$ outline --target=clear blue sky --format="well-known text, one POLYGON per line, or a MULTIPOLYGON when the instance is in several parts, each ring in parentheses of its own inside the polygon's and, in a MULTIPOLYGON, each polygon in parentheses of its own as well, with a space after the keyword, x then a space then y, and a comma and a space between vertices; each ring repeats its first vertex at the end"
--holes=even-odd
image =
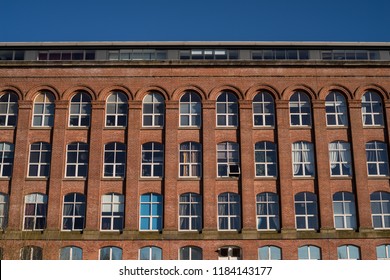
POLYGON ((59 41, 371 41, 390 42, 390 0, 268 0, 162 0, 0 0, 0 42, 59 41))

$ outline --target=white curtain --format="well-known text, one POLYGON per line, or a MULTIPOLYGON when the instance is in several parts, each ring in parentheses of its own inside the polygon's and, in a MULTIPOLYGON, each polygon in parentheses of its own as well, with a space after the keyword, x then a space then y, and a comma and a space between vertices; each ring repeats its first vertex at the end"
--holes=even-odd
POLYGON ((301 144, 300 142, 296 142, 294 143, 293 144, 293 167, 294 175, 295 175, 299 174, 301 167, 301 159, 302 157, 301 144))
POLYGON ((302 143, 302 156, 303 162, 307 162, 309 163, 305 165, 305 168, 308 173, 309 174, 313 174, 314 168, 314 157, 311 143, 303 142, 302 143))
POLYGON ((334 142, 329 144, 330 155, 331 169, 335 168, 337 165, 338 154, 337 147, 338 147, 337 142, 335 144, 334 142))
POLYGON ((349 143, 339 143, 341 149, 340 150, 340 155, 341 161, 345 162, 343 164, 343 165, 346 169, 351 170, 351 160, 350 147, 349 143))

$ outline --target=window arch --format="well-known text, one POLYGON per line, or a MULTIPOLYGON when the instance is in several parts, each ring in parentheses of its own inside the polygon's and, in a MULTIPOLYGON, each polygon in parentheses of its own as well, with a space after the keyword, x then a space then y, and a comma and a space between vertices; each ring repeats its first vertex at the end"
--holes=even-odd
POLYGON ((236 246, 224 246, 218 249, 218 259, 221 260, 241 260, 242 258, 242 250, 240 247, 236 246))
POLYGON ((389 176, 389 169, 388 156, 387 147, 386 143, 378 141, 372 141, 366 143, 366 150, 367 168, 368 176, 389 176))
POLYGON ((124 215, 124 196, 120 194, 112 193, 108 194, 102 195, 101 206, 101 230, 106 231, 119 231, 123 229, 124 215))
POLYGON ((78 193, 70 193, 64 196, 63 207, 63 211, 62 230, 71 231, 80 231, 84 229, 85 220, 85 216, 86 202, 85 195, 78 193))
POLYGON ((257 230, 276 230, 276 231, 280 229, 280 225, 279 218, 280 220, 279 211, 279 199, 277 194, 268 192, 264 192, 266 193, 257 194, 256 199, 256 204, 257 226, 257 230))
POLYGON ((21 255, 20 259, 23 260, 42 260, 43 258, 42 248, 41 248, 37 246, 26 246, 22 248, 21 249, 20 253, 21 255))
POLYGON ((104 149, 104 177, 124 178, 126 170, 126 145, 122 143, 116 142, 113 142, 105 144, 104 149))
POLYGON ((274 99, 271 94, 265 91, 260 91, 262 92, 257 93, 253 100, 253 125, 256 127, 273 127, 275 124, 275 116, 274 99))
POLYGON ((338 259, 359 260, 360 258, 360 251, 359 247, 352 245, 345 245, 337 247, 338 259))
POLYGON ((6 229, 8 222, 8 216, 9 202, 9 198, 8 194, 0 193, 0 229, 2 230, 6 229))
POLYGON ((164 123, 164 99, 162 95, 156 92, 153 92, 146 95, 143 100, 143 126, 146 127, 163 127, 164 123))
POLYGON ((148 247, 144 247, 139 250, 139 260, 162 260, 162 249, 158 247, 154 246, 146 246, 148 247))
POLYGON ((200 231, 202 227, 202 206, 201 195, 194 193, 186 193, 179 196, 179 229, 185 231, 200 231))
POLYGON ((240 196, 235 193, 226 192, 218 195, 218 230, 225 231, 237 231, 241 230, 241 214, 240 196))
POLYGON ((222 142, 217 145, 217 177, 237 177, 240 173, 239 144, 234 142, 222 142))
POLYGON ((388 192, 383 192, 379 191, 381 192, 375 192, 370 195, 370 202, 371 206, 372 220, 373 228, 376 229, 390 229, 390 193, 388 192))
POLYGON ((185 142, 180 144, 180 161, 179 165, 180 173, 180 177, 201 177, 202 161, 202 155, 201 144, 196 142, 185 142))
POLYGON ((83 178, 87 177, 88 171, 89 152, 88 150, 89 148, 87 143, 78 142, 74 142, 67 145, 67 151, 66 172, 65 177, 79 177, 83 178))
POLYGON ((282 253, 281 248, 274 246, 264 246, 258 249, 258 258, 261 260, 281 260, 282 258, 282 253))
POLYGON ((112 246, 108 246, 100 249, 99 260, 122 260, 122 249, 118 247, 112 246))
POLYGON ((190 91, 184 94, 180 99, 180 126, 187 127, 200 127, 201 125, 201 111, 202 107, 201 103, 201 99, 197 93, 190 91))
POLYGON ((314 156, 314 151, 313 144, 308 142, 300 141, 292 143, 293 175, 295 177, 313 177, 315 173, 314 156))
POLYGON ((384 124, 383 115, 383 106, 381 97, 375 92, 371 91, 367 91, 362 97, 362 117, 363 125, 366 126, 381 126, 384 124))
POLYGON ((127 125, 128 104, 128 100, 126 96, 126 95, 121 92, 117 91, 113 91, 108 97, 106 103, 106 126, 109 127, 126 127, 127 125))
POLYGON ((156 142, 149 142, 142 145, 142 151, 141 174, 142 177, 156 177, 160 178, 163 177, 164 157, 164 151, 163 144, 156 142))
POLYGON ((390 245, 388 244, 383 244, 385 245, 380 245, 376 247, 376 251, 377 259, 380 260, 390 260, 390 245))
POLYGON ((202 248, 194 246, 187 246, 185 247, 181 247, 179 253, 179 259, 182 260, 201 260, 203 259, 202 252, 202 248))
POLYGON ((317 201, 317 197, 314 193, 306 192, 302 192, 295 195, 294 198, 295 209, 296 227, 299 230, 318 230, 318 222, 317 201))
POLYGON ((340 141, 330 142, 329 146, 330 170, 331 176, 348 176, 348 177, 352 176, 352 164, 350 146, 351 145, 347 142, 340 141))
POLYGON ((306 93, 297 91, 290 98, 289 102, 290 114, 290 125, 293 126, 311 126, 311 102, 309 97, 306 93))
POLYGON ((67 246, 69 247, 65 247, 61 248, 60 253, 60 260, 82 260, 83 258, 82 253, 82 249, 78 247, 72 246, 67 246))
POLYGON ((44 142, 37 142, 30 145, 29 165, 28 176, 31 177, 49 177, 50 173, 51 153, 51 144, 44 142))
POLYGON ((52 127, 54 124, 54 116, 55 106, 54 101, 55 99, 52 93, 46 91, 38 93, 34 100, 33 113, 33 126, 36 127, 52 127))
POLYGON ((72 98, 70 103, 69 126, 80 127, 88 127, 90 124, 91 102, 91 98, 88 93, 82 92, 77 92, 72 98))
POLYGON ((311 245, 306 245, 298 248, 298 259, 301 260, 320 260, 321 258, 321 250, 319 247, 311 245))
POLYGON ((158 231, 162 230, 163 208, 163 199, 162 195, 154 193, 147 193, 140 196, 140 231, 158 231))
POLYGON ((0 177, 7 178, 11 177, 12 173, 14 157, 14 145, 11 143, 4 142, 0 142, 0 177))
POLYGON ((24 209, 25 207, 24 216, 24 225, 23 229, 25 230, 38 231, 43 231, 46 227, 47 203, 47 195, 38 193, 34 193, 25 196, 25 202, 24 209))
POLYGON ((353 193, 347 192, 338 192, 333 195, 333 204, 334 220, 334 224, 336 229, 357 229, 356 215, 355 202, 353 193))
POLYGON ((235 94, 234 94, 230 92, 222 92, 218 97, 216 103, 217 109, 216 107, 217 113, 217 126, 226 127, 237 127, 238 125, 238 100, 235 94))
POLYGON ((256 177, 277 177, 277 157, 276 144, 271 142, 265 141, 255 143, 255 165, 256 177))
POLYGON ((330 126, 348 126, 348 121, 347 104, 344 95, 339 92, 335 91, 331 91, 326 97, 325 104, 327 125, 330 126))
POLYGON ((15 94, 11 92, 7 92, 0 96, 0 128, 1 126, 10 127, 14 127, 17 125, 18 105, 18 96, 15 94))

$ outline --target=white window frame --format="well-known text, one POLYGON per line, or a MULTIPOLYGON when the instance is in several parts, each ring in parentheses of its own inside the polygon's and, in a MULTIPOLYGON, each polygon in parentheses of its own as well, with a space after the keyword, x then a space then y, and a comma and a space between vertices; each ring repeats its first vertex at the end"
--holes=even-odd
POLYGON ((258 249, 258 259, 261 260, 282 260, 282 251, 280 247, 274 246, 270 245, 272 246, 263 246, 259 248, 258 249), (262 253, 261 251, 266 251, 267 256, 268 257, 264 258, 261 257, 262 253))
POLYGON ((236 246, 224 246, 218 249, 218 259, 221 260, 241 260, 242 258, 242 250, 240 247, 236 246), (223 252, 226 252, 226 256, 222 256, 223 252), (238 257, 237 255, 238 252, 238 257))
POLYGON ((125 127, 127 126, 128 112, 128 100, 125 94, 119 91, 113 91, 107 98, 106 103, 105 126, 108 127, 125 127), (115 122, 111 123, 108 122, 109 118, 113 118, 115 122), (112 108, 113 106, 114 112, 109 112, 111 106, 112 108), (124 120, 124 124, 120 124, 120 121, 121 123, 123 118, 124 120), (110 99, 115 99, 113 100, 110 99))
POLYGON ((255 143, 255 176, 259 178, 265 177, 272 178, 276 178, 278 174, 277 169, 278 168, 277 163, 277 147, 275 143, 267 141, 262 141, 255 143), (263 175, 259 175, 257 171, 257 167, 265 166, 264 167, 265 174, 263 175), (275 170, 275 175, 271 175, 270 168, 270 167, 274 166, 275 170), (274 156, 275 160, 276 161, 270 161, 274 156), (258 146, 263 146, 261 147, 258 146))
POLYGON ((24 246, 26 247, 22 247, 20 251, 21 257, 20 259, 23 260, 42 260, 43 255, 42 248, 37 246, 24 246), (24 250, 28 250, 27 252, 29 256, 29 258, 28 259, 24 259, 23 256, 25 254, 24 250), (39 256, 39 258, 36 257, 39 256))
POLYGON ((340 230, 354 230, 357 228, 356 213, 355 202, 353 194, 348 192, 338 192, 333 195, 333 209, 334 223, 335 229, 340 230), (343 226, 338 228, 337 224, 336 219, 342 221, 343 226), (336 208, 341 208, 340 213, 336 213, 336 208), (341 199, 335 199, 336 195, 341 195, 341 199), (335 206, 340 204, 340 207, 335 206), (348 223, 350 226, 348 227, 348 223))
POLYGON ((53 127, 54 125, 54 116, 55 106, 54 101, 55 99, 52 93, 48 92, 44 91, 46 92, 41 92, 35 97, 33 107, 33 111, 32 126, 35 127, 53 127), (41 105, 44 111, 40 112, 35 112, 39 109, 37 109, 37 105, 41 105), (44 101, 38 101, 36 100, 42 96, 43 100, 44 101), (40 120, 39 124, 35 123, 35 119, 40 120))
POLYGON ((51 155, 51 146, 49 143, 43 142, 36 142, 31 144, 30 145, 29 161, 28 168, 28 177, 48 178, 50 175, 51 155), (38 162, 34 162, 34 163, 31 162, 32 158, 32 153, 37 153, 38 155, 38 162), (32 174, 30 174, 32 166, 37 166, 37 173, 36 175, 32 174), (49 168, 48 169, 48 173, 47 175, 43 174, 41 174, 45 172, 41 169, 45 167, 49 168), (43 162, 43 158, 46 158, 43 156, 46 156, 49 155, 49 161, 47 162, 43 162), (39 145, 38 150, 33 150, 33 145, 39 145), (45 150, 42 146, 44 145, 48 146, 45 150))
POLYGON ((163 196, 159 194, 155 193, 145 193, 140 196, 140 205, 139 226, 139 231, 161 231, 163 227, 163 219, 164 215, 163 211, 163 196), (142 214, 142 205, 147 205, 149 206, 149 210, 147 214, 142 214), (142 219, 148 219, 149 223, 146 229, 142 228, 142 219), (142 197, 144 197, 145 196, 149 196, 149 200, 151 201, 142 201, 142 197), (157 227, 155 230, 153 227, 153 222, 157 220, 157 227), (156 211, 157 213, 155 216, 153 213, 156 206, 156 211), (157 210, 161 208, 161 212, 160 214, 157 210), (157 201, 153 201, 155 196, 157 201))
POLYGON ((184 142, 179 145, 179 177, 184 178, 192 177, 193 178, 200 178, 202 169, 202 148, 200 143, 196 142, 184 142), (188 145, 188 149, 182 147, 188 145), (197 171, 194 171, 194 167, 195 169, 197 171))
POLYGON ((126 146, 124 143, 116 142, 111 142, 104 145, 104 156, 103 173, 103 177, 108 178, 124 178, 126 173, 126 146), (118 161, 118 158, 121 153, 124 154, 124 161, 122 162, 118 161), (110 175, 106 173, 106 168, 111 166, 112 170, 112 174, 110 175), (113 162, 106 162, 107 159, 110 155, 113 156, 113 162), (123 174, 118 174, 118 167, 122 167, 123 169, 123 174), (110 145, 113 144, 113 149, 108 150, 108 146, 110 145))
POLYGON ((65 195, 64 194, 63 200, 62 225, 61 230, 64 231, 82 231, 84 228, 85 224, 86 200, 85 195, 84 195, 80 193, 69 193, 65 195), (72 221, 72 228, 68 229, 63 228, 65 224, 64 221, 66 219, 71 219, 72 221), (75 220, 77 219, 82 219, 83 221, 83 226, 80 228, 75 228, 76 221, 75 220), (79 206, 84 207, 84 213, 77 215, 76 212, 76 208, 81 207, 79 206), (65 213, 65 209, 67 205, 71 206, 73 212, 69 214, 65 213), (68 201, 65 201, 65 197, 72 195, 73 196, 73 200, 72 202, 68 201), (78 198, 82 198, 83 201, 78 201, 78 198))
POLYGON ((0 142, 0 178, 9 178, 12 176, 14 156, 14 146, 12 143, 4 142, 0 142), (10 166, 11 170, 10 169, 10 174, 6 176, 4 176, 5 170, 5 166, 10 166), (11 159, 10 162, 6 162, 5 159, 7 159, 9 158, 11 159))
POLYGON ((311 119, 311 102, 309 97, 306 93, 298 91, 293 94, 290 98, 289 103, 290 126, 297 127, 311 127, 312 120, 311 119), (297 124, 293 124, 293 116, 298 116, 298 122, 297 124), (298 108, 298 112, 292 112, 292 108, 298 108), (297 101, 292 101, 292 98, 296 96, 297 94, 297 101), (304 112, 304 108, 308 108, 307 109, 308 112, 304 112), (308 123, 305 123, 307 118, 308 123))
POLYGON ((82 92, 77 92, 72 98, 70 102, 69 113, 69 127, 89 127, 91 122, 91 98, 88 93, 82 92), (80 95, 80 101, 73 101, 73 99, 78 95, 80 95), (72 124, 71 121, 72 117, 73 118, 77 120, 77 124, 72 124), (77 113, 72 113, 72 109, 77 111, 77 113), (82 112, 85 111, 87 112, 82 112), (85 122, 84 124, 82 123, 85 122))
POLYGON ((280 231, 280 225, 279 202, 279 196, 275 193, 268 192, 264 192, 256 195, 256 208, 257 230, 260 231, 280 231), (260 221, 265 219, 267 227, 264 229, 260 229, 260 221), (274 207, 278 211, 273 214, 269 214, 274 207), (265 209, 265 213, 261 212, 265 209), (260 199, 265 198, 265 201, 260 199), (271 224, 276 224, 272 227, 271 224), (275 222, 270 222, 273 220, 275 222))
POLYGON ((178 219, 179 227, 179 231, 200 231, 202 227, 202 206, 201 195, 194 193, 185 193, 179 196, 179 212, 178 219), (182 220, 188 220, 188 229, 182 228, 182 220), (195 218, 197 221, 198 227, 195 225, 193 225, 193 221, 195 218), (199 214, 193 213, 194 208, 196 208, 196 212, 199 214), (187 212, 190 214, 181 214, 187 212), (182 201, 186 199, 189 201, 182 201), (189 211, 184 211, 187 209, 189 211))
POLYGON ((62 247, 60 250, 60 260, 82 260, 83 258, 83 253, 82 248, 75 246, 65 246, 67 247, 62 247), (65 250, 69 250, 69 258, 65 258, 67 253, 65 250), (81 258, 77 258, 80 254, 81 258))
POLYGON ((326 97, 325 103, 326 117, 327 126, 332 127, 347 127, 348 125, 348 110, 346 102, 344 95, 337 91, 331 91, 326 97), (330 118, 334 118, 334 124, 330 124, 330 118))
POLYGON ((238 103, 238 99, 234 93, 230 92, 226 92, 226 91, 221 93, 218 97, 216 101, 216 126, 219 127, 237 127, 239 126, 238 103), (219 117, 223 118, 225 124, 221 123, 220 125, 219 121, 219 117), (221 113, 219 109, 220 107, 224 107, 221 113), (232 107, 232 112, 229 112, 230 107, 232 107), (236 122, 236 124, 233 123, 236 122))
POLYGON ((339 261, 340 259, 347 260, 360 260, 360 249, 358 246, 352 245, 344 245, 337 247, 337 252, 339 261), (357 250, 358 256, 358 258, 350 258, 352 257, 351 254, 352 254, 351 250, 357 250), (346 253, 346 258, 339 258, 341 257, 340 254, 342 253, 346 253), (340 252, 341 250, 345 250, 345 252, 340 252))
POLYGON ((292 144, 292 157, 293 165, 292 163, 293 173, 293 177, 315 177, 315 165, 314 150, 314 146, 311 142, 299 141, 292 144), (299 174, 300 169, 302 174, 299 174), (312 173, 311 171, 307 169, 312 169, 312 173))
POLYGON ((8 222, 8 218, 9 200, 9 195, 4 193, 0 193, 0 230, 3 230, 7 228, 8 222))
POLYGON ((256 127, 267 127, 271 128, 275 126, 275 104, 273 96, 269 93, 265 91, 260 91, 262 92, 257 93, 253 100, 252 106, 253 114, 253 126, 256 127), (256 119, 261 119, 260 123, 263 123, 261 124, 257 124, 256 119), (271 106, 272 110, 273 111, 269 111, 268 105, 269 106, 271 106), (271 121, 269 121, 269 116, 271 116, 271 121), (260 108, 259 112, 256 111, 260 108))
POLYGON ((45 230, 47 222, 47 195, 38 193, 33 193, 31 194, 25 195, 24 207, 23 226, 23 230, 26 231, 41 231, 45 230), (27 209, 27 205, 33 205, 34 207, 34 213, 30 215, 31 214, 26 214, 27 209), (27 220, 25 219, 31 219, 32 224, 32 228, 26 227, 26 224, 27 220), (42 228, 38 228, 37 225, 38 227, 37 220, 39 219, 43 220, 42 228), (44 213, 39 215, 38 210, 38 206, 43 208, 44 213))
POLYGON ((305 245, 298 248, 298 259, 301 260, 321 260, 321 250, 319 247, 311 245, 305 245), (303 258, 299 255, 303 252, 306 256, 307 254, 307 258, 303 258), (315 255, 318 254, 318 258, 315 258, 315 255))
POLYGON ((160 178, 164 177, 164 145, 160 143, 156 142, 148 142, 141 145, 141 177, 144 178, 160 178), (150 166, 150 176, 144 175, 144 168, 148 166, 150 166), (151 153, 151 160, 149 161, 144 160, 145 158, 144 154, 146 153, 151 153), (157 173, 156 167, 158 167, 161 166, 161 175, 155 175, 155 173, 157 173), (160 157, 156 157, 158 153, 162 153, 162 157, 160 161, 155 161, 160 157), (146 150, 144 146, 148 144, 151 144, 151 148, 150 150, 146 150), (160 148, 156 147, 156 145, 160 145, 162 147, 160 148))
POLYGON ((367 168, 367 172, 368 176, 389 176, 389 164, 388 155, 387 144, 383 142, 379 141, 371 141, 366 143, 366 150, 367 168), (370 170, 373 170, 368 166, 372 166, 373 164, 375 167, 374 169, 375 173, 371 174, 370 175, 370 170), (381 165, 384 165, 386 169, 385 173, 382 173, 381 169, 381 165), (370 152, 376 154, 370 160, 370 156, 370 152), (372 148, 368 148, 367 145, 371 145, 372 144, 375 146, 372 148), (380 156, 381 151, 383 153, 384 157, 383 159, 381 156, 380 156))
POLYGON ((101 208, 100 231, 119 231, 123 230, 124 226, 124 209, 125 205, 124 204, 125 200, 124 195, 119 194, 115 193, 110 193, 102 195, 101 200, 101 208), (103 219, 109 219, 109 228, 102 228, 105 224, 103 219), (121 228, 114 228, 116 223, 114 222, 118 219, 121 223, 121 228), (106 215, 102 213, 111 213, 106 215))
POLYGON ((103 247, 99 249, 99 260, 106 260, 101 258, 102 256, 102 250, 109 250, 109 257, 108 255, 109 259, 107 260, 113 260, 113 250, 116 249, 118 250, 118 253, 120 253, 120 259, 117 260, 122 260, 122 256, 123 252, 122 248, 114 246, 105 246, 107 247, 103 247))
POLYGON ((339 141, 335 141, 328 144, 329 150, 330 172, 331 176, 334 177, 351 177, 352 175, 352 161, 351 157, 350 144, 347 142, 339 141), (340 174, 333 174, 333 170, 337 167, 337 168, 340 172, 340 174), (349 174, 343 169, 350 169, 349 174))
POLYGON ((68 178, 86 178, 88 175, 89 152, 89 146, 87 143, 79 142, 72 142, 67 145, 66 160, 65 173, 65 177, 68 178), (76 153, 76 162, 74 163, 68 161, 70 153, 76 153), (69 167, 74 165, 75 169, 75 174, 73 175, 68 174, 68 167, 69 167), (84 175, 79 175, 80 172, 79 167, 82 167, 80 166, 85 166, 86 170, 84 175), (69 145, 77 145, 77 148, 74 150, 69 150, 69 145), (82 156, 86 156, 86 162, 79 162, 82 161, 82 156), (84 145, 87 147, 84 149, 80 149, 80 144, 84 145))
POLYGON ((0 96, 0 105, 4 105, 5 102, 6 106, 5 104, 6 110, 7 111, 3 113, 2 114, 0 110, 0 117, 4 117, 4 124, 0 124, 0 127, 15 127, 17 126, 18 116, 18 98, 16 94, 11 92, 6 92, 0 96), (14 122, 15 124, 10 125, 10 119, 14 118, 14 122), (1 101, 1 98, 2 100, 4 96, 8 100, 1 101))
POLYGON ((142 126, 145 127, 153 127, 160 128, 164 127, 165 104, 164 97, 159 93, 155 92, 151 92, 146 95, 143 100, 142 107, 142 126), (146 113, 145 110, 145 105, 151 105, 152 107, 152 112, 150 113, 146 113), (152 123, 149 125, 145 124, 145 117, 151 117, 152 123), (162 106, 162 112, 157 112, 158 110, 158 106, 162 106), (148 96, 151 96, 152 100, 153 101, 146 101, 146 100, 148 96), (158 123, 159 117, 163 118, 161 119, 162 123, 160 124, 158 123))
POLYGON ((230 192, 224 192, 226 193, 221 193, 217 198, 217 206, 218 216, 217 214, 218 231, 240 231, 241 229, 241 199, 239 194, 230 192), (220 209, 221 209, 223 205, 225 205, 227 212, 227 214, 223 213, 221 213, 220 209), (222 229, 221 224, 223 220, 227 221, 227 227, 222 229), (231 213, 234 206, 236 206, 238 211, 238 213, 234 214, 231 213), (227 200, 225 201, 220 201, 220 199, 223 195, 227 195, 227 200), (238 225, 235 229, 234 224, 238 225), (234 223, 231 221, 235 221, 234 223))
POLYGON ((228 175, 230 175, 229 166, 231 165, 235 165, 240 166, 240 155, 239 150, 240 148, 238 143, 234 142, 222 142, 217 144, 217 177, 232 177, 228 175), (226 167, 226 175, 223 174, 219 172, 220 167, 226 167), (220 159, 220 157, 223 153, 224 157, 220 159))
POLYGON ((138 259, 141 260, 163 260, 162 248, 155 246, 146 246, 139 249, 139 254, 138 259), (141 258, 141 254, 143 250, 148 250, 148 259, 143 259, 141 258), (159 254, 159 257, 161 258, 155 258, 153 257, 155 253, 159 254))
POLYGON ((302 193, 297 193, 294 197, 295 220, 295 222, 297 231, 313 230, 317 231, 319 226, 318 223, 318 207, 317 198, 316 194, 309 192, 300 192, 302 193), (304 227, 302 227, 298 228, 298 219, 300 218, 304 218, 304 227), (315 206, 315 213, 310 213, 308 212, 311 204, 315 206), (310 221, 311 219, 315 219, 315 223, 314 227, 309 227, 310 221), (299 209, 304 210, 304 213, 297 213, 297 207, 302 207, 299 209), (301 199, 298 198, 298 195, 300 195, 303 194, 303 198, 301 199), (314 199, 312 200, 307 196, 310 196, 314 199))
POLYGON ((376 250, 377 260, 390 260, 390 245, 388 244, 383 244, 378 246, 377 245, 376 250), (382 250, 383 247, 384 251, 384 257, 379 257, 380 251, 378 250, 382 250))
POLYGON ((390 193, 381 191, 377 192, 375 192, 370 195, 371 212, 372 220, 372 225, 374 229, 390 229, 390 222, 388 222, 389 226, 386 226, 386 220, 390 220, 390 213, 386 213, 386 209, 390 209, 390 197, 390 193), (380 204, 378 205, 380 209, 378 209, 380 213, 374 213, 373 209, 374 209, 373 205, 375 204, 380 204), (374 224, 376 224, 374 220, 376 218, 380 218, 381 226, 379 227, 374 224), (379 195, 379 199, 374 199, 373 196, 375 195, 379 195), (388 196, 389 198, 384 198, 384 196, 388 196))
POLYGON ((195 246, 184 246, 179 249, 179 260, 202 260, 203 258, 203 252, 202 248, 195 246), (189 251, 186 253, 188 256, 188 258, 184 258, 184 253, 187 249, 189 251), (198 254, 200 255, 200 259, 195 257, 194 254, 198 254))
POLYGON ((197 93, 190 91, 189 91, 184 94, 183 95, 180 100, 180 117, 179 119, 180 127, 190 127, 199 128, 201 127, 202 117, 202 110, 201 99, 197 93), (188 120, 188 124, 183 124, 182 118, 187 118, 188 120), (188 96, 188 101, 182 101, 183 98, 188 96), (184 112, 185 108, 189 108, 188 112, 184 112), (198 124, 195 122, 199 122, 198 124))
POLYGON ((383 102, 380 96, 376 92, 370 91, 366 91, 362 97, 362 120, 363 126, 383 126, 384 124, 383 111, 383 102), (367 112, 367 108, 369 108, 371 112, 367 112), (374 108, 380 108, 379 112, 374 108))

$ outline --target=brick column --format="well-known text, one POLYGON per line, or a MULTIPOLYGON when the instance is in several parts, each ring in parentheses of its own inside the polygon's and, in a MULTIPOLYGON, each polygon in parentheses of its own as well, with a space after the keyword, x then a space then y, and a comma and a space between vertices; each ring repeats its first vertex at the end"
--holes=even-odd
POLYGON ((202 104, 203 111, 202 122, 202 129, 203 165, 203 172, 202 170, 203 178, 202 184, 203 196, 203 227, 205 231, 217 231, 217 194, 215 193, 216 167, 216 153, 215 130, 216 117, 215 112, 215 100, 211 101, 203 101, 202 104))
POLYGON ((289 100, 276 100, 277 130, 277 136, 279 172, 279 187, 280 191, 279 195, 281 210, 281 230, 286 231, 295 230, 294 197, 292 187, 292 152, 289 129, 290 129, 289 116, 289 100))
POLYGON ((128 123, 127 136, 127 162, 125 184, 126 205, 125 210, 125 229, 130 230, 137 231, 139 226, 139 207, 138 209, 139 201, 139 197, 138 182, 140 171, 141 152, 140 131, 142 124, 142 101, 129 101, 128 123))
POLYGON ((48 201, 49 201, 48 208, 47 227, 48 229, 57 230, 61 228, 62 209, 63 195, 61 191, 62 183, 64 176, 64 167, 66 156, 65 157, 66 149, 66 145, 65 138, 67 126, 67 113, 69 104, 68 101, 62 100, 55 101, 55 108, 54 125, 52 129, 52 156, 50 170, 48 201))
POLYGON ((165 122, 164 165, 164 231, 177 230, 178 228, 178 221, 177 217, 178 213, 178 200, 177 189, 178 167, 178 146, 177 139, 178 127, 179 105, 179 101, 166 101, 165 122))
POLYGON ((384 119, 386 131, 385 132, 385 136, 388 140, 387 147, 389 153, 390 149, 390 100, 386 99, 384 103, 384 107, 385 111, 384 118, 386 119, 384 119))
POLYGON ((101 195, 104 195, 100 191, 100 185, 102 176, 103 156, 103 151, 104 147, 102 139, 103 129, 105 122, 105 101, 92 101, 92 107, 89 140, 89 157, 88 168, 87 189, 86 230, 100 230, 101 200, 101 195))
POLYGON ((255 206, 254 180, 254 146, 252 138, 252 101, 244 100, 239 102, 240 108, 240 124, 239 128, 240 138, 240 152, 241 162, 240 160, 241 168, 241 188, 242 210, 242 218, 243 230, 256 230, 256 219, 255 215, 256 211, 255 206))
POLYGON ((31 114, 33 105, 32 101, 24 101, 20 100, 18 104, 18 120, 16 130, 16 134, 14 146, 14 160, 11 180, 9 217, 13 217, 8 219, 8 230, 19 230, 23 229, 24 193, 24 186, 28 161, 29 143, 28 134, 29 136, 29 129, 31 121, 31 114))
POLYGON ((351 124, 351 136, 353 156, 354 176, 356 189, 355 198, 357 210, 357 215, 359 228, 362 229, 372 228, 371 217, 371 209, 369 200, 368 179, 365 145, 364 132, 362 121, 361 104, 361 100, 351 100, 349 103, 349 108, 351 124))
POLYGON ((313 127, 315 143, 315 154, 318 191, 317 195, 318 195, 320 226, 322 232, 330 229, 334 229, 333 221, 332 202, 332 196, 330 180, 329 150, 327 141, 323 139, 327 139, 327 127, 326 122, 325 101, 321 100, 312 100, 313 108, 313 115, 314 123, 313 127))

